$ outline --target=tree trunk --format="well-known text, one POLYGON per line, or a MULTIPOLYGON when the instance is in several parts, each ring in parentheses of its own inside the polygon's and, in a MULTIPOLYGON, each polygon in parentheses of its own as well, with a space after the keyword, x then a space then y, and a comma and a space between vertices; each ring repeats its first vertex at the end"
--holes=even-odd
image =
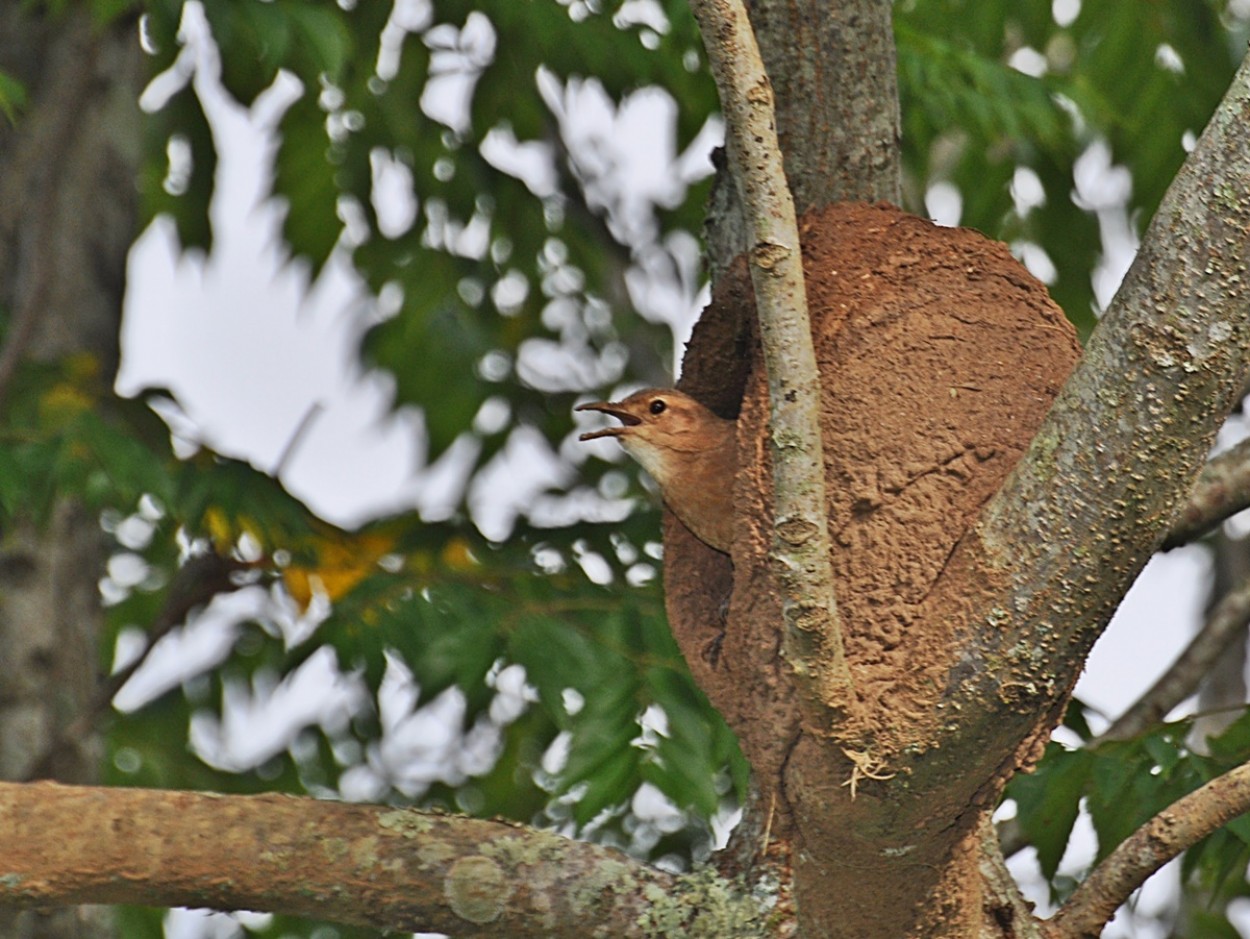
MULTIPOLYGON (((0 126, 0 306, 7 324, 0 359, 0 421, 7 423, 18 402, 19 374, 27 363, 55 363, 75 356, 76 368, 94 371, 106 395, 116 370, 127 253, 136 233, 139 132, 137 100, 144 71, 136 24, 128 20, 100 30, 85 5, 72 5, 60 16, 42 6, 9 2, 0 9, 0 64, 26 88, 29 103, 13 125, 0 126)), ((0 777, 17 780, 43 774, 63 781, 90 782, 97 778, 101 747, 95 734, 49 749, 91 701, 98 685, 103 614, 98 587, 104 560, 104 543, 97 515, 67 496, 53 492, 47 505, 0 517, 0 642, 6 666, 0 678, 0 777)), ((0 911, 0 934, 13 937, 106 936, 109 916, 99 907, 47 913, 0 911)))

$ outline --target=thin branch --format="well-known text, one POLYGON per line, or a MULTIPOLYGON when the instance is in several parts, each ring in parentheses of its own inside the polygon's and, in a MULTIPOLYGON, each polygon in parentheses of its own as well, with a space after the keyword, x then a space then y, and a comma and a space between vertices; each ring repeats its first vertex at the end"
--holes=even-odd
POLYGON ((997 831, 989 815, 985 814, 981 819, 979 829, 979 866, 983 879, 983 903, 989 918, 1000 924, 1002 934, 1020 939, 1036 939, 1040 934, 1037 919, 1033 916, 1029 905, 1024 899, 1015 880, 1006 866, 1004 852, 1000 849, 1001 825, 997 831))
POLYGON ((1085 939, 1098 936, 1102 927, 1141 884, 1166 863, 1228 822, 1250 810, 1250 764, 1244 764, 1212 780, 1174 803, 1142 826, 1106 857, 1043 928, 1045 939, 1085 939))
POLYGON ((316 420, 325 412, 325 406, 319 401, 314 401, 310 405, 292 432, 269 473, 273 478, 278 479, 289 467, 291 461, 316 420))
POLYGON ((819 418, 821 405, 820 382, 809 323, 801 251, 792 197, 787 183, 775 127, 772 87, 763 66, 747 14, 741 0, 692 0, 691 7, 702 34, 726 121, 726 144, 732 173, 739 187, 751 245, 749 256, 769 385, 771 440, 775 489, 774 555, 783 595, 783 651, 799 682, 810 717, 819 725, 828 725, 826 708, 846 706, 850 682, 833 586, 819 418))
POLYGON ((245 563, 211 553, 192 558, 176 572, 161 609, 146 631, 147 644, 142 653, 127 665, 102 680, 92 697, 75 720, 62 728, 46 746, 24 777, 27 782, 51 777, 62 753, 79 745, 82 739, 98 729, 97 725, 118 692, 145 663, 161 639, 184 622, 194 609, 205 606, 217 595, 232 592, 244 585, 232 578, 235 573, 249 567, 245 563))
POLYGON ((0 783, 0 906, 45 907, 81 903, 127 903, 271 911, 402 932, 435 931, 462 937, 582 937, 593 931, 624 937, 673 934, 683 926, 698 935, 764 936, 756 903, 710 871, 680 876, 654 869, 617 851, 511 823, 279 795, 246 796, 99 787, 0 783))
POLYGON ((1131 739, 1161 721, 1169 711, 1192 693, 1212 666, 1221 656, 1238 634, 1250 624, 1250 581, 1226 594, 1217 604, 1200 630, 1164 674, 1102 734, 1092 743, 1131 739))
POLYGON ((1004 859, 1010 858, 1020 851, 1030 846, 1031 842, 1026 834, 1017 816, 996 823, 995 827, 999 852, 1004 859))
POLYGON ((1250 438, 1209 461, 1203 469, 1186 504, 1161 547, 1166 550, 1186 544, 1200 537, 1222 521, 1250 506, 1250 438))

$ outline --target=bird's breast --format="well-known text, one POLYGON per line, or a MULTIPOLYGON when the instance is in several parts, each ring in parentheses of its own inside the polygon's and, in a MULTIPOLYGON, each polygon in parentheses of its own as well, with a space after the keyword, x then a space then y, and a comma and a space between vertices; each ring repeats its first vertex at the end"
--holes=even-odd
POLYGON ((631 454, 652 476, 659 485, 666 504, 698 538, 718 550, 728 553, 733 540, 733 490, 736 471, 736 444, 731 437, 715 446, 699 450, 677 450, 655 446, 645 446, 630 450, 631 454))

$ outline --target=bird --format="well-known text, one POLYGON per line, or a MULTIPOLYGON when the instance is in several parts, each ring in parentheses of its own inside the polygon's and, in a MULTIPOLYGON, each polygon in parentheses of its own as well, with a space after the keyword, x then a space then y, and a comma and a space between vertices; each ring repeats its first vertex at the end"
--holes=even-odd
POLYGON ((734 532, 733 489, 737 466, 736 422, 719 417, 692 397, 674 389, 645 388, 617 402, 607 401, 580 404, 575 411, 598 411, 621 420, 621 426, 611 426, 580 434, 581 442, 612 436, 656 481, 664 502, 699 540, 718 551, 730 554, 734 532))

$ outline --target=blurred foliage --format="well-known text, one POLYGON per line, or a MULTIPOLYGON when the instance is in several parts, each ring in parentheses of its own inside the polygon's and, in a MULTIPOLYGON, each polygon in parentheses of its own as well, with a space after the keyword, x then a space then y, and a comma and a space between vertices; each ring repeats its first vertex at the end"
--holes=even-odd
MULTIPOLYGON (((220 48, 221 81, 232 99, 248 107, 284 72, 303 88, 281 117, 271 194, 285 206, 284 236, 292 256, 318 273, 335 250, 345 252, 375 298, 359 354, 394 378, 395 406, 420 409, 428 462, 453 455, 465 482, 442 520, 402 512, 347 533, 325 523, 262 471, 204 448, 179 460, 147 400, 115 401, 89 357, 24 369, 0 425, 0 513, 39 518, 67 491, 99 511, 120 557, 138 564, 140 575, 103 580, 110 615, 103 662, 171 608, 178 570, 203 551, 235 557, 268 611, 238 625, 224 660, 177 681, 139 709, 112 719, 110 780, 119 784, 359 795, 537 822, 684 865, 708 849, 710 819, 741 796, 747 772, 730 733, 693 684, 665 626, 655 550, 657 516, 633 469, 576 453, 571 407, 582 394, 667 379, 671 334, 630 288, 631 278, 663 276, 692 303, 699 285, 679 249, 701 230, 706 182, 686 179, 670 194, 639 200, 623 189, 604 140, 578 138, 566 110, 597 94, 613 108, 653 86, 672 94, 667 159, 677 161, 714 115, 715 97, 686 4, 680 0, 444 0, 407 4, 321 0, 202 0, 202 12, 220 48), (263 701, 288 685, 325 643, 364 698, 345 721, 309 719, 252 765, 234 765, 187 738, 191 727, 220 728, 240 702, 263 701), (478 531, 470 481, 524 431, 570 471, 529 500, 501 543, 478 531), (433 704, 455 701, 441 771, 414 778, 394 749, 433 704), (651 786, 676 810, 676 825, 641 818, 631 800, 651 786), (500 146, 515 142, 532 160, 529 171, 501 169, 500 146), (385 178, 412 188, 411 212, 396 204, 385 178), (464 99, 459 112, 430 104, 439 97, 464 99), (475 740, 489 758, 467 759, 475 740)), ((1165 0, 1145 5, 1083 0, 1061 26, 1046 1, 903 0, 895 6, 908 208, 923 214, 927 187, 949 181, 962 195, 962 221, 1008 242, 1037 244, 1055 264, 1054 296, 1083 331, 1093 323, 1091 277, 1101 250, 1098 209, 1073 200, 1075 161, 1098 139, 1132 176, 1128 216, 1140 229, 1183 159, 1182 135, 1201 131, 1239 58, 1246 30, 1215 0, 1165 0), (1018 169, 1036 173, 1045 201, 1018 214, 1010 187, 1018 169), (1031 60, 1039 78, 1012 67, 1031 60)), ((1207 778, 1249 745, 1243 720, 1207 758, 1185 748, 1183 728, 1166 727, 1136 742, 1072 751, 1053 745, 1036 773, 1011 785, 1025 826, 1053 883, 1081 799, 1090 806, 1104 853, 1150 811, 1207 778)), ((172 218, 184 248, 211 251, 217 144, 192 80, 182 0, 93 0, 100 21, 141 10, 144 41, 165 92, 147 121, 146 212, 172 218)), ((1235 825, 1189 854, 1186 870, 1215 880, 1245 862, 1246 825, 1235 825)), ((27 106, 20 87, 0 73, 0 110, 17 122, 27 106)), ((153 911, 127 911, 127 935, 161 934, 153 911)), ((311 927, 276 919, 255 935, 306 934, 311 927)))
POLYGON ((25 86, 10 75, 0 69, 0 110, 10 124, 16 124, 20 113, 24 110, 27 104, 27 96, 25 86))
POLYGON ((923 214, 921 199, 926 186, 941 180, 955 184, 963 199, 962 223, 1010 243, 1026 241, 1043 247, 1058 273, 1050 292, 1083 334, 1092 328, 1095 314, 1091 275, 1102 251, 1097 207, 1073 199, 1075 160, 1093 140, 1106 140, 1114 163, 1130 170, 1132 189, 1126 212, 1140 234, 1185 157, 1184 134, 1200 135, 1244 53, 1247 23, 1235 20, 1225 0, 1172 0, 1142 5, 1089 0, 1053 6, 1070 8, 1071 21, 1058 25, 1049 2, 972 4, 966 0, 905 0, 895 6, 905 158, 913 210, 923 214), (1019 216, 1008 193, 1018 167, 1032 170, 1041 182, 1045 203, 1019 216), (1026 65, 1041 75, 1031 79, 1007 63, 1026 65))

